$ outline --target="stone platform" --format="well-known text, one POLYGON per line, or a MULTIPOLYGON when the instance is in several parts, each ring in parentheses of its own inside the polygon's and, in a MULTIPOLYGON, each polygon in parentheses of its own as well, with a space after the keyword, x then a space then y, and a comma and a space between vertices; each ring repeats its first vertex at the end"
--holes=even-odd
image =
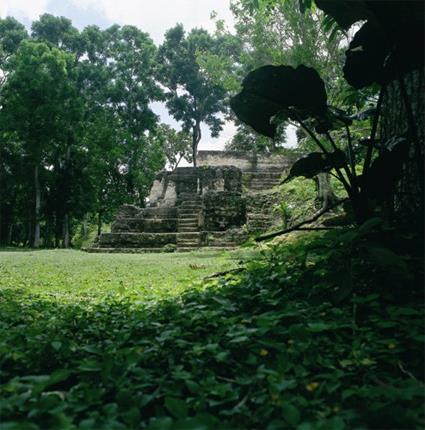
POLYGON ((215 249, 231 249, 246 241, 250 233, 265 231, 279 221, 273 211, 273 205, 279 201, 278 193, 270 193, 271 189, 280 182, 282 171, 291 165, 291 161, 281 157, 239 157, 233 153, 224 158, 222 151, 200 151, 198 155, 199 167, 180 167, 171 172, 161 172, 156 178, 152 186, 147 207, 142 209, 131 205, 125 205, 120 208, 111 227, 111 233, 103 233, 88 252, 128 252, 132 253, 151 252, 189 251, 205 247, 215 249))

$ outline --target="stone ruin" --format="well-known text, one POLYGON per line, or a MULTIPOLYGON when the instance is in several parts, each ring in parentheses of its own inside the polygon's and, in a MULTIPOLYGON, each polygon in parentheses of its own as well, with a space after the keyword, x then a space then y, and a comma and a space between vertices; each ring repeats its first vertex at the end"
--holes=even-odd
POLYGON ((89 251, 94 252, 145 252, 188 251, 204 247, 223 249, 234 248, 247 240, 250 233, 266 231, 280 220, 273 212, 273 205, 279 201, 279 194, 271 192, 272 188, 279 183, 283 171, 290 167, 292 160, 280 155, 268 155, 257 156, 245 153, 214 151, 198 151, 198 167, 179 167, 172 171, 164 171, 158 174, 151 188, 147 205, 144 209, 131 205, 123 205, 116 215, 111 227, 111 233, 103 233, 89 251))

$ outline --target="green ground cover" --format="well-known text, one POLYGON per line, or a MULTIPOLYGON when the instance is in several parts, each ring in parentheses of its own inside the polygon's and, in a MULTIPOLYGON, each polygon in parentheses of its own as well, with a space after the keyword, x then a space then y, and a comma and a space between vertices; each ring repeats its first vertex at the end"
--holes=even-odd
POLYGON ((62 300, 73 301, 90 299, 100 301, 111 295, 131 296, 145 302, 157 301, 164 297, 177 296, 190 287, 192 282, 200 280, 213 273, 230 269, 236 266, 238 259, 244 255, 240 253, 206 251, 193 253, 135 254, 89 254, 84 252, 71 250, 54 250, 26 251, 7 249, 0 251, 0 289, 11 289, 26 294, 36 294, 57 297, 62 300))
POLYGON ((259 256, 249 251, 220 254, 207 253, 143 255, 90 255, 70 251, 43 251, 27 253, 0 253, 1 277, 0 300, 0 392, 1 430, 78 429, 101 430, 129 429, 170 430, 204 430, 287 429, 308 430, 423 429, 423 365, 423 288, 417 283, 423 278, 423 262, 415 251, 415 239, 408 235, 388 235, 372 223, 368 228, 302 236, 276 245, 259 256), (205 275, 237 266, 240 259, 246 260, 247 271, 207 281, 201 280, 205 275))

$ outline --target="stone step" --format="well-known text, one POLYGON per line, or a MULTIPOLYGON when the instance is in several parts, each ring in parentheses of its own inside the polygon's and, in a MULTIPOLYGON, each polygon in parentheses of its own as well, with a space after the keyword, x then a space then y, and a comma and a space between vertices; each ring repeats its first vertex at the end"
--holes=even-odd
POLYGON ((187 233, 178 233, 177 236, 177 240, 186 239, 199 239, 200 237, 200 233, 198 232, 189 232, 187 233))
POLYGON ((177 252, 190 252, 196 250, 213 250, 220 251, 233 250, 238 246, 200 246, 188 247, 184 246, 186 247, 179 247, 177 248, 177 252))
POLYGON ((212 247, 234 247, 238 246, 238 244, 234 242, 224 241, 213 241, 215 242, 210 242, 205 246, 212 247))
POLYGON ((202 206, 180 206, 178 210, 179 214, 182 211, 188 211, 197 212, 202 210, 202 206))
POLYGON ((178 208, 187 207, 202 207, 202 202, 200 201, 186 201, 179 204, 178 203, 178 208))
POLYGON ((170 243, 176 243, 177 235, 176 231, 171 233, 103 233, 99 238, 99 247, 108 248, 114 247, 123 248, 151 248, 160 247, 170 243))
POLYGON ((279 172, 269 171, 267 172, 256 172, 246 173, 245 175, 251 179, 269 179, 269 178, 273 179, 278 178, 279 180, 282 175, 282 172, 279 172))
POLYGON ((177 208, 167 208, 169 207, 161 208, 150 207, 148 208, 143 209, 143 214, 142 218, 144 219, 153 218, 176 218, 177 214, 177 208))
POLYGON ((198 217, 190 216, 183 216, 178 219, 178 224, 180 224, 182 222, 198 222, 198 217))
POLYGON ((129 253, 133 254, 144 253, 157 253, 164 252, 164 248, 120 248, 116 247, 118 248, 87 248, 86 251, 90 253, 129 253))
POLYGON ((192 251, 200 249, 200 248, 199 244, 198 246, 189 246, 179 247, 177 248, 177 252, 192 252, 192 251))
POLYGON ((188 215, 194 216, 198 216, 200 210, 183 209, 182 211, 180 208, 179 213, 179 218, 181 218, 188 215))
POLYGON ((177 243, 177 247, 182 246, 199 246, 201 245, 201 241, 197 240, 185 239, 183 240, 179 240, 177 243))
POLYGON ((189 228, 180 228, 178 229, 178 233, 189 233, 198 232, 198 229, 193 227, 189 228))
POLYGON ((270 215, 268 215, 261 213, 249 212, 247 215, 247 220, 270 220, 274 218, 270 215))

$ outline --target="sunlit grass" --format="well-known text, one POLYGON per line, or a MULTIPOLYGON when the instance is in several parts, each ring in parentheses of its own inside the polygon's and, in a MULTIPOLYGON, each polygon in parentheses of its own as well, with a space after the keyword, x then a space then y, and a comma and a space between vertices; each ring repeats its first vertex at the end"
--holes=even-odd
POLYGON ((236 253, 207 251, 187 253, 153 254, 90 254, 73 250, 46 250, 22 252, 3 250, 0 254, 0 289, 20 290, 23 294, 52 295, 67 301, 74 301, 90 299, 97 301, 103 300, 108 295, 123 295, 147 302, 180 294, 191 287, 196 282, 213 273, 230 269, 237 266, 237 262, 240 256, 236 253))

